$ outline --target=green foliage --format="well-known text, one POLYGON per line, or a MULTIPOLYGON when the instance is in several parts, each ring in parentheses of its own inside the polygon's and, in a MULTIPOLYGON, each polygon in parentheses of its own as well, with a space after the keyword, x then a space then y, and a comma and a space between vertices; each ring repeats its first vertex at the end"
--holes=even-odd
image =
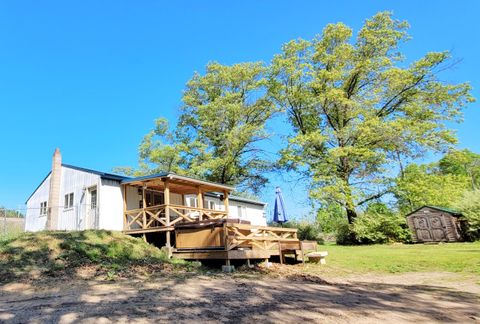
POLYGON ((175 130, 171 131, 166 120, 162 119, 157 120, 155 129, 146 135, 140 147, 141 173, 154 173, 160 171, 171 171, 181 174, 186 174, 221 183, 237 186, 238 190, 256 193, 268 182, 265 173, 273 166, 266 157, 260 143, 269 137, 265 127, 266 123, 277 110, 267 96, 266 81, 264 77, 266 69, 261 63, 244 63, 227 66, 216 63, 209 63, 203 76, 196 73, 188 83, 184 92, 180 118, 175 130))
MULTIPOLYGON (((320 225, 316 222, 312 222, 305 220, 300 221, 289 221, 281 226, 288 228, 297 228, 298 230, 297 234, 299 239, 302 240, 316 241, 319 243, 323 243, 323 239, 321 233, 320 225)), ((279 226, 276 224, 271 224, 274 226, 279 226)))
POLYGON ((462 196, 468 188, 468 180, 466 176, 459 174, 445 174, 438 168, 436 163, 426 165, 420 165, 412 164, 405 168, 403 175, 398 178, 396 182, 395 194, 398 201, 399 208, 403 214, 407 213, 424 205, 430 205, 446 207, 452 207, 462 196))
POLYGON ((21 212, 11 209, 6 208, 2 206, 0 206, 0 218, 2 217, 13 218, 24 217, 24 216, 21 212))
POLYGON ((405 217, 391 212, 384 204, 374 204, 373 209, 370 205, 367 211, 355 219, 353 226, 353 231, 359 243, 381 243, 404 242, 410 242, 411 238, 410 231, 406 223, 405 217))
POLYGON ((357 239, 353 230, 353 225, 346 222, 347 223, 342 223, 337 227, 336 232, 336 243, 340 245, 354 245, 359 243, 357 239))
POLYGON ((370 203, 365 212, 361 214, 355 219, 353 224, 344 223, 338 226, 336 236, 337 244, 343 245, 364 244, 373 244, 399 242, 411 242, 411 235, 404 216, 394 213, 384 203, 370 203))
POLYGON ((281 151, 281 163, 285 168, 303 172, 312 179, 311 197, 323 204, 336 203, 345 208, 350 224, 356 216, 356 208, 389 192, 391 164, 420 157, 427 151, 440 151, 456 142, 453 132, 445 128, 444 122, 460 120, 462 107, 473 100, 470 94, 470 86, 466 83, 455 85, 442 82, 438 75, 449 63, 450 56, 448 52, 431 52, 408 66, 404 64, 399 45, 408 40, 407 23, 393 19, 390 12, 380 12, 367 21, 353 40, 353 30, 341 23, 327 25, 321 34, 311 41, 301 40, 292 41, 284 45, 281 54, 275 56, 271 65, 270 94, 277 104, 286 110, 294 131, 289 137, 287 147, 281 151))
POLYGON ((475 191, 466 192, 460 200, 456 203, 455 208, 462 213, 464 221, 466 219, 466 225, 464 229, 464 233, 467 239, 471 240, 480 239, 480 190, 473 190, 475 191))
POLYGON ((439 162, 439 168, 442 174, 448 174, 467 177, 472 190, 480 189, 480 155, 466 149, 464 150, 452 150, 447 153, 439 162))
POLYGON ((321 229, 323 233, 336 233, 339 226, 341 226, 347 223, 347 218, 345 217, 345 213, 343 209, 337 204, 330 204, 325 206, 318 209, 317 214, 317 221, 320 225, 321 229))

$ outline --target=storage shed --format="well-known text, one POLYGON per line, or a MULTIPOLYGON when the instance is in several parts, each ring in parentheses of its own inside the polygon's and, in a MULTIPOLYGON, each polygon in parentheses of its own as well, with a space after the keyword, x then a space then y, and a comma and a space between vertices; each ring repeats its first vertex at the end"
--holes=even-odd
POLYGON ((461 213, 456 212, 445 208, 433 206, 424 206, 406 215, 407 223, 412 232, 412 237, 415 242, 453 242, 462 241, 460 219, 461 213))

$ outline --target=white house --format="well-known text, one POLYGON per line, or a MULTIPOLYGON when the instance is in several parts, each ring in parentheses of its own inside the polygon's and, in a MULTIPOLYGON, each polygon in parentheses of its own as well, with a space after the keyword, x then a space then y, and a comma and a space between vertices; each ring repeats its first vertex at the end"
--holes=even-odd
MULTIPOLYGON (((139 189, 128 185, 137 182, 143 178, 131 178, 69 165, 61 163, 61 153, 57 148, 53 157, 52 170, 43 180, 28 199, 26 203, 27 207, 25 226, 25 231, 38 231, 47 229, 68 230, 100 229, 120 231, 124 229, 125 221, 125 211, 140 208, 144 202, 148 206, 162 205, 165 201, 162 191, 144 189, 143 196, 139 189), (51 224, 47 224, 47 215, 49 213, 51 224)), ((265 210, 266 203, 229 195, 228 200, 228 218, 239 219, 249 222, 253 225, 266 225, 265 210)), ((173 192, 168 196, 172 204, 195 208, 201 207, 213 211, 220 211, 225 210, 225 202, 223 194, 219 192, 206 192, 202 195, 188 194, 181 194, 173 192), (198 197, 203 197, 203 203, 199 204, 198 197)), ((159 175, 149 176, 184 178, 170 173, 159 175)), ((209 184, 205 181, 188 178, 192 183, 209 184)))

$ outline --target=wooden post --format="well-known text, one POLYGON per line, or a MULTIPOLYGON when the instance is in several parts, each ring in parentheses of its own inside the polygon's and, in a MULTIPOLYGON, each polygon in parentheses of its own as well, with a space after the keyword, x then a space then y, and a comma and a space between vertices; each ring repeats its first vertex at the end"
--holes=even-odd
POLYGON ((124 220, 123 230, 127 230, 127 228, 126 228, 128 223, 127 214, 127 186, 125 185, 123 185, 124 192, 123 199, 123 222, 124 220))
MULTIPOLYGON (((197 190, 197 207, 201 209, 203 209, 204 208, 203 203, 203 193, 201 187, 198 187, 197 190)), ((203 217, 203 210, 200 210, 199 213, 199 221, 201 221, 203 217)))
POLYGON ((281 264, 283 264, 283 256, 281 244, 282 243, 278 242, 279 249, 280 263, 281 264))
POLYGON ((142 182, 142 211, 143 229, 146 230, 146 214, 145 210, 146 206, 146 197, 145 190, 145 186, 142 182))
MULTIPOLYGON (((170 228, 170 194, 169 183, 169 179, 165 179, 164 184, 164 196, 165 210, 166 226, 170 228)), ((170 230, 166 231, 166 247, 170 248, 171 246, 170 230)))
POLYGON ((305 266, 305 255, 302 241, 300 241, 300 246, 302 261, 302 265, 305 266))
POLYGON ((224 193, 224 205, 226 214, 226 218, 228 218, 229 214, 229 204, 228 191, 225 190, 223 193, 224 193))

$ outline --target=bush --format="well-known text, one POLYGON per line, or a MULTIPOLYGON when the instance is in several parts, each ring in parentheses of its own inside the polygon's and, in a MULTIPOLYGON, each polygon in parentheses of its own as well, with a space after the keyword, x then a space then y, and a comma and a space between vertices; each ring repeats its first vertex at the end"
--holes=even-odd
MULTIPOLYGON (((290 221, 282 225, 283 227, 290 228, 297 228, 298 230, 297 235, 300 240, 305 240, 316 241, 319 243, 323 243, 323 239, 321 236, 321 232, 319 224, 317 222, 301 221, 300 222, 296 221, 290 221)), ((278 226, 279 225, 271 224, 274 226, 278 226)))
POLYGON ((394 213, 384 204, 375 202, 370 204, 365 212, 361 214, 355 219, 353 224, 340 224, 337 229, 336 238, 337 244, 345 245, 360 244, 367 244, 399 242, 410 242, 411 238, 411 234, 404 217, 394 213))
POLYGON ((338 226, 337 225, 336 236, 336 243, 340 245, 352 245, 357 244, 359 243, 353 230, 353 226, 347 223, 343 223, 338 226))
POLYGON ((357 217, 354 222, 353 229, 355 236, 359 243, 380 243, 403 242, 409 242, 411 239, 411 234, 404 217, 390 212, 383 213, 366 211, 367 212, 357 217))
POLYGON ((321 208, 317 212, 317 222, 320 226, 321 232, 325 234, 326 233, 336 233, 339 226, 343 226, 343 225, 348 223, 343 209, 337 204, 330 204, 326 206, 321 208))
POLYGON ((476 190, 472 191, 466 192, 457 204, 456 209, 461 212, 463 216, 463 220, 466 221, 463 230, 465 239, 470 240, 476 240, 480 239, 480 190, 476 190))

